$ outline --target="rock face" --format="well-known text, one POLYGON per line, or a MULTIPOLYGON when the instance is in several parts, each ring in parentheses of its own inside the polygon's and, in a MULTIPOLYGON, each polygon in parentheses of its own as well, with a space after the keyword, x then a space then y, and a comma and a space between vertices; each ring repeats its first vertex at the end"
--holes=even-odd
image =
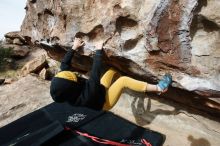
POLYGON ((80 55, 75 57, 73 61, 73 68, 84 71, 89 71, 92 62, 91 57, 94 50, 94 44, 102 40, 106 42, 104 48, 107 57, 106 62, 110 65, 127 74, 136 78, 152 82, 156 82, 164 73, 169 72, 173 75, 174 85, 165 96, 171 99, 209 112, 215 115, 220 115, 220 99, 216 99, 220 97, 220 44, 219 37, 220 19, 220 14, 217 9, 220 5, 220 1, 216 0, 156 0, 113 0, 109 1, 103 0, 76 0, 72 1, 68 0, 34 0, 36 1, 27 0, 26 15, 21 28, 21 35, 32 42, 45 42, 52 47, 47 48, 49 55, 56 60, 60 60, 68 47, 70 47, 75 36, 80 36, 86 43, 83 49, 79 51, 80 55))

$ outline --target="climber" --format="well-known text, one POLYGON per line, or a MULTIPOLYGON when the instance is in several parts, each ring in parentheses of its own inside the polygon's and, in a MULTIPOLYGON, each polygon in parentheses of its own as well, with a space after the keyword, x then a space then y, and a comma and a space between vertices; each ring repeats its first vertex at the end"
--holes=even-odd
POLYGON ((63 102, 67 101, 69 103, 74 106, 83 106, 91 108, 97 110, 109 110, 115 105, 119 98, 124 88, 128 88, 135 91, 142 92, 152 92, 163 93, 167 91, 168 87, 172 83, 172 78, 170 74, 164 75, 157 85, 148 84, 147 82, 139 81, 129 77, 125 76, 120 76, 120 74, 111 67, 101 78, 102 63, 103 43, 96 44, 96 53, 94 57, 91 72, 89 79, 84 81, 79 79, 75 73, 70 71, 71 65, 71 61, 75 51, 84 45, 84 42, 79 38, 75 38, 72 49, 69 49, 65 55, 61 63, 61 71, 53 78, 51 82, 50 93, 52 97, 55 102, 63 102), (112 83, 114 77, 118 77, 116 81, 112 83))

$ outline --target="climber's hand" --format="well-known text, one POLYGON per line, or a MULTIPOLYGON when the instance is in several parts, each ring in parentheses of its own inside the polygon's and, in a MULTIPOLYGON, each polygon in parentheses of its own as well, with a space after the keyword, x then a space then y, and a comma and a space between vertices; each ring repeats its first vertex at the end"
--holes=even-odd
POLYGON ((85 44, 83 40, 79 38, 75 38, 74 41, 72 48, 74 50, 76 50, 83 46, 85 44))

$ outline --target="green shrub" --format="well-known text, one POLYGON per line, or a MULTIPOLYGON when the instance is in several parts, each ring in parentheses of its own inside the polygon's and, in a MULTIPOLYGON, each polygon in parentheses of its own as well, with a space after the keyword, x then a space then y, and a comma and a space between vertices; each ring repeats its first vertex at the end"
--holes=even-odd
POLYGON ((3 69, 5 64, 6 64, 6 59, 9 58, 10 58, 12 51, 12 49, 10 48, 4 48, 0 46, 0 69, 2 70, 3 69))

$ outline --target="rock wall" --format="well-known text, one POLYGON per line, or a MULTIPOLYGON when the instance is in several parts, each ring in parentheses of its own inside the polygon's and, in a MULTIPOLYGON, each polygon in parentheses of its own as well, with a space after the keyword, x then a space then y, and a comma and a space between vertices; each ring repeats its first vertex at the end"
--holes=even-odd
POLYGON ((118 0, 61 0, 27 0, 26 15, 22 25, 20 34, 25 38, 33 43, 45 42, 48 46, 45 48, 53 59, 60 60, 68 47, 70 47, 75 36, 80 36, 86 43, 85 47, 80 50, 78 55, 73 61, 73 68, 83 71, 89 71, 92 62, 91 58, 95 49, 94 44, 100 41, 105 41, 106 62, 110 65, 125 73, 138 79, 145 80, 154 83, 166 72, 171 73, 174 81, 168 93, 162 96, 208 112, 214 115, 220 115, 220 48, 219 34, 220 22, 220 14, 218 9, 220 5, 220 1, 216 0, 118 0))

